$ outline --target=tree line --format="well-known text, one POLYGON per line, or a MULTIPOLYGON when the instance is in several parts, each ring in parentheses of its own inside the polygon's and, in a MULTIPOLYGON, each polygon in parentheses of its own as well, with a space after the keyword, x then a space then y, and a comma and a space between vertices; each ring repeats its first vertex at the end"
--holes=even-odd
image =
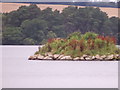
POLYGON ((120 43, 120 34, 118 30, 118 29, 120 18, 116 17, 111 17, 109 18, 107 14, 99 9, 100 8, 96 8, 90 7, 80 8, 76 6, 69 6, 63 9, 62 12, 61 12, 57 10, 53 11, 51 7, 50 9, 49 7, 43 10, 42 10, 34 4, 32 4, 28 6, 20 6, 18 10, 7 13, 0 14, 1 16, 2 14, 2 44, 5 45, 33 45, 44 44, 48 39, 53 38, 66 38, 68 34, 75 32, 80 32, 83 34, 87 32, 94 32, 101 35, 108 36, 112 36, 117 38, 118 43, 120 43))

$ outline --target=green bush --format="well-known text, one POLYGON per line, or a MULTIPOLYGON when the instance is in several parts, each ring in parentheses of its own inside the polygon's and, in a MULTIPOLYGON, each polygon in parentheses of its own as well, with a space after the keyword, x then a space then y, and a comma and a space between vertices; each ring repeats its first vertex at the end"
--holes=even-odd
POLYGON ((114 45, 116 44, 111 42, 115 41, 115 38, 111 37, 108 38, 111 40, 107 40, 109 39, 103 36, 99 36, 96 34, 91 32, 85 33, 83 36, 80 32, 76 32, 74 33, 69 35, 68 38, 64 39, 57 38, 51 39, 48 40, 47 45, 46 43, 44 47, 43 47, 37 52, 35 53, 37 54, 39 53, 43 55, 48 52, 52 53, 53 54, 61 54, 68 55, 72 57, 79 57, 85 54, 88 55, 89 55, 93 56, 98 54, 101 55, 116 54, 120 54, 120 49, 119 49, 114 45), (108 41, 110 42, 107 42, 108 41))
POLYGON ((66 38, 69 40, 74 40, 72 39, 79 40, 81 39, 81 33, 79 32, 75 32, 71 34, 66 38))
POLYGON ((97 36, 99 36, 95 33, 92 32, 88 32, 84 34, 83 37, 85 40, 92 39, 96 39, 97 36))

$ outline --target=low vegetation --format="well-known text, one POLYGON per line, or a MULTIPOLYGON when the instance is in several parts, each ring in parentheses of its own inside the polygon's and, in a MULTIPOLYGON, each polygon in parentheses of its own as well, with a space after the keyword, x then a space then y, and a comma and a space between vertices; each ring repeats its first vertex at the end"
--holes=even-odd
POLYGON ((114 37, 106 36, 102 36, 92 32, 88 32, 84 34, 82 34, 79 32, 75 32, 71 34, 66 38, 64 39, 59 38, 55 38, 49 39, 47 43, 35 53, 35 55, 39 54, 45 56, 46 53, 52 53, 54 56, 54 54, 58 54, 67 56, 71 56, 72 58, 84 56, 82 55, 88 55, 93 56, 98 55, 102 56, 103 55, 112 55, 110 54, 114 55, 119 54, 120 56, 120 48, 119 50, 116 46, 116 39, 114 37))

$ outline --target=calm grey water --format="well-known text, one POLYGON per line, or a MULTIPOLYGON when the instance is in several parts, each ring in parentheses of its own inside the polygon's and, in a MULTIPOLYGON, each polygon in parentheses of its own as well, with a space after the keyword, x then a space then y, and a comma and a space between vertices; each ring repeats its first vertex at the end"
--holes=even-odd
POLYGON ((65 61, 28 61, 28 58, 29 56, 34 54, 34 53, 38 48, 38 46, 2 46, 1 45, 3 53, 2 51, 3 56, 2 61, 3 59, 3 88, 117 88, 118 86, 118 62, 92 61, 87 62, 65 61))

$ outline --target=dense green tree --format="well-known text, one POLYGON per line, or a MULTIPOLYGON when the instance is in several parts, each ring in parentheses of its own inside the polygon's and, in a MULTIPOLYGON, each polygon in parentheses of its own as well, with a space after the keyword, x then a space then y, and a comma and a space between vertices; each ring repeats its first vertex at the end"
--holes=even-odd
POLYGON ((47 37, 48 39, 55 38, 57 37, 55 33, 51 31, 49 31, 47 35, 47 37))
POLYGON ((20 41, 22 41, 24 36, 23 35, 21 32, 20 28, 16 27, 8 27, 3 31, 3 35, 2 42, 4 44, 11 44, 15 45, 18 44, 22 44, 22 42, 20 41))
POLYGON ((101 31, 103 31, 99 33, 102 33, 104 35, 108 35, 112 36, 113 34, 112 29, 111 28, 113 23, 109 20, 106 20, 103 25, 101 31))
POLYGON ((118 26, 120 25, 118 25, 120 21, 120 19, 115 17, 111 17, 110 20, 112 23, 111 30, 113 31, 113 35, 117 35, 115 34, 118 33, 118 29, 119 27, 118 26))
POLYGON ((79 32, 85 33, 87 31, 93 31, 98 33, 98 29, 100 30, 102 24, 103 26, 104 20, 105 22, 108 18, 107 14, 103 12, 98 8, 87 7, 85 8, 69 7, 68 7, 64 9, 62 13, 64 17, 66 17, 64 21, 66 22, 64 22, 65 24, 65 28, 66 32, 74 32, 76 30, 81 31, 79 32))
POLYGON ((26 37, 31 38, 35 40, 39 42, 38 43, 42 41, 44 39, 45 35, 48 31, 47 32, 48 27, 47 26, 47 22, 44 20, 35 19, 31 20, 27 20, 25 21, 21 24, 22 32, 25 36, 26 38, 28 38, 26 37))
POLYGON ((46 35, 48 36, 44 36, 39 44, 44 44, 50 39, 57 38, 56 34, 52 31, 49 31, 46 35))
POLYGON ((65 27, 64 25, 57 25, 52 27, 52 31, 56 34, 57 37, 61 37, 62 38, 66 37, 67 33, 64 31, 65 27))
POLYGON ((118 38, 118 22, 120 21, 119 18, 113 17, 111 17, 111 18, 105 21, 102 26, 101 31, 100 33, 104 35, 114 36, 114 37, 118 38))
POLYGON ((35 45, 36 43, 36 41, 30 38, 26 38, 21 42, 25 45, 35 45))
POLYGON ((3 44, 44 44, 47 39, 56 37, 65 38, 68 34, 78 31, 76 32, 81 32, 81 34, 88 32, 94 32, 105 36, 107 35, 116 37, 119 43, 120 43, 120 36, 118 37, 119 32, 120 32, 118 27, 120 23, 120 18, 116 17, 110 17, 110 19, 106 13, 101 11, 99 8, 87 7, 83 8, 79 8, 75 6, 70 6, 63 9, 62 12, 61 12, 57 10, 53 11, 51 7, 50 9, 49 7, 43 10, 39 9, 36 4, 32 4, 29 6, 21 6, 18 10, 10 12, 11 13, 3 13, 2 16, 3 25, 2 23, 3 40, 3 44))
POLYGON ((30 20, 36 18, 40 15, 41 11, 35 4, 31 4, 30 6, 21 6, 17 11, 13 11, 8 14, 7 15, 7 24, 11 25, 12 26, 16 26, 16 27, 20 26, 23 21, 29 19, 30 20))

